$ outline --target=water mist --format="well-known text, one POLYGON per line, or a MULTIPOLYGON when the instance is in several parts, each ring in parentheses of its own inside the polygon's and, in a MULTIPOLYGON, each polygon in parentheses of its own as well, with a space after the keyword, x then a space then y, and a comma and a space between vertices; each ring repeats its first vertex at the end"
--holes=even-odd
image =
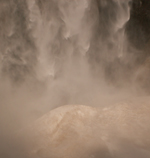
MULTIPOLYGON (((147 74, 140 68, 139 55, 142 51, 135 48, 130 42, 127 28, 130 18, 130 12, 132 8, 132 0, 8 0, 6 1, 0 1, 0 58, 0 95, 1 93, 0 120, 1 131, 0 134, 0 156, 3 158, 22 157, 20 158, 38 157, 57 158, 55 157, 70 158, 80 157, 83 158, 93 157, 98 158, 123 158, 127 157, 132 158, 140 156, 145 158, 149 158, 149 138, 148 134, 149 130, 149 97, 139 98, 139 95, 144 95, 143 90, 139 85, 138 78, 142 74, 147 74), (62 106, 64 105, 77 105, 75 106, 62 106), (58 109, 50 111, 58 106, 58 109)), ((141 84, 147 85, 146 78, 141 84)))

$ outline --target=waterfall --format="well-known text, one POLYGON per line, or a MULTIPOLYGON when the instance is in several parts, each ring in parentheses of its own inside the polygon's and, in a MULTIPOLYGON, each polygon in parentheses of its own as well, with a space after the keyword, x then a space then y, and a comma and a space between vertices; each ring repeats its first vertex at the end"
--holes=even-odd
MULTIPOLYGON (((141 95, 145 95, 145 89, 148 89, 149 81, 149 68, 145 69, 145 59, 147 59, 147 54, 141 55, 145 51, 135 47, 130 36, 138 26, 135 24, 131 27, 132 22, 131 15, 133 0, 42 0, 1 0, 0 3, 0 94, 1 98, 0 103, 0 124, 2 127, 2 134, 0 134, 0 138, 3 138, 4 148, 7 152, 7 142, 13 133, 29 124, 53 108, 68 104, 79 104, 102 107, 130 98, 141 95)), ((143 4, 139 1, 139 7, 143 4)))

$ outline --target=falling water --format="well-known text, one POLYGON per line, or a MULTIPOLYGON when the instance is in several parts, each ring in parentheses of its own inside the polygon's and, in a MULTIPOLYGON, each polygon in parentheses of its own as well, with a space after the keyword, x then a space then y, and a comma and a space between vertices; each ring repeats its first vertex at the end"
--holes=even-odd
MULTIPOLYGON (((1 155, 5 154, 9 148, 7 145, 8 143, 12 144, 12 135, 52 109, 67 104, 83 104, 91 106, 101 107, 116 103, 120 101, 134 97, 138 95, 143 95, 141 88, 137 89, 137 74, 142 74, 143 70, 139 69, 141 62, 143 58, 139 61, 141 50, 136 49, 130 42, 127 28, 130 18, 131 0, 1 0, 0 5, 0 89, 1 98, 0 123, 2 127, 2 131, 0 135, 2 150, 0 149, 1 155)), ((147 84, 144 79, 142 83, 147 84)), ((9 157, 9 154, 3 158, 9 157)))

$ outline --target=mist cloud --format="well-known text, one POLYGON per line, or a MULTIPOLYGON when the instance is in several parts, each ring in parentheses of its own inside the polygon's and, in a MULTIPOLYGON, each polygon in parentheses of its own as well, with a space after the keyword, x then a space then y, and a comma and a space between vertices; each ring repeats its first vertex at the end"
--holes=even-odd
MULTIPOLYGON (((99 107, 105 107, 109 105, 135 97, 149 94, 149 59, 148 50, 149 52, 148 34, 149 30, 145 22, 141 27, 139 20, 136 16, 136 7, 146 6, 144 0, 142 4, 134 1, 126 0, 84 0, 80 1, 74 0, 9 0, 1 0, 0 3, 0 92, 1 99, 0 112, 0 122, 1 130, 0 139, 2 140, 0 144, 0 152, 3 157, 16 157, 17 153, 21 157, 28 157, 26 154, 26 149, 22 141, 14 136, 18 131, 24 128, 49 111, 57 107, 68 104, 81 104, 99 107), (146 32, 143 31, 145 26, 146 32)), ((140 14, 144 13, 147 22, 148 20, 148 16, 141 10, 140 14)))

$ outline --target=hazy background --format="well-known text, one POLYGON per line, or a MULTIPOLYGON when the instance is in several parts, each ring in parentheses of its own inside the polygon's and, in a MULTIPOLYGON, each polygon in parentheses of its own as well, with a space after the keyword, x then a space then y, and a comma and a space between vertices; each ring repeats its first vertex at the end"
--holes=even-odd
POLYGON ((13 143, 13 133, 26 126, 31 122, 35 120, 53 108, 67 104, 83 104, 93 106, 104 106, 134 97, 145 96, 149 95, 150 89, 150 56, 150 2, 145 0, 134 0, 132 1, 126 0, 47 0, 0 0, 0 94, 0 124, 1 128, 0 133, 0 152, 2 153, 10 147, 13 143))

